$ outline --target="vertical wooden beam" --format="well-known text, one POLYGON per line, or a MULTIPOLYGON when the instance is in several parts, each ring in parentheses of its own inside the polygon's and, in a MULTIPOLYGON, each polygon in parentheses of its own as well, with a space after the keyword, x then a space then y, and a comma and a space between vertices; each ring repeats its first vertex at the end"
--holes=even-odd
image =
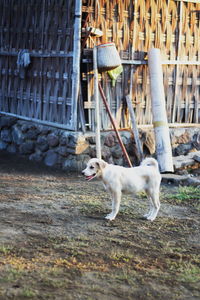
POLYGON ((132 129, 134 136, 134 138, 137 150, 137 157, 140 163, 143 159, 143 152, 141 143, 139 138, 139 134, 136 121, 134 110, 132 104, 132 102, 130 96, 127 95, 126 98, 126 100, 130 115, 132 124, 132 129))
POLYGON ((72 85, 72 111, 71 128, 76 131, 78 126, 77 122, 77 118, 78 98, 79 94, 80 76, 80 64, 81 44, 81 26, 82 6, 82 1, 80 0, 76 0, 75 3, 75 12, 74 31, 73 52, 73 58, 72 85))
POLYGON ((101 159, 101 150, 100 131, 100 107, 99 98, 98 81, 98 77, 97 58, 97 48, 98 47, 94 46, 93 51, 93 59, 94 77, 94 89, 95 107, 95 122, 96 140, 96 155, 98 159, 101 159))
MULTIPOLYGON (((177 122, 180 122, 180 110, 181 106, 178 100, 177 94, 178 90, 178 86, 179 72, 179 64, 177 64, 176 67, 175 87, 174 94, 174 104, 172 116, 172 122, 173 124, 176 120, 176 113, 177 115, 177 122)), ((179 27, 178 45, 177 54, 177 61, 181 60, 180 59, 180 51, 181 45, 182 27, 182 15, 183 5, 183 1, 181 1, 180 4, 180 13, 179 20, 180 18, 179 27)))

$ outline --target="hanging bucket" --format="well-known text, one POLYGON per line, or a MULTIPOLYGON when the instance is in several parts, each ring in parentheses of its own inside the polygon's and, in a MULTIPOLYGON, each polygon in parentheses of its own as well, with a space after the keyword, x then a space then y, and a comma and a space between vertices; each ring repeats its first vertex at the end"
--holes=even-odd
POLYGON ((106 44, 101 44, 97 46, 97 63, 98 69, 100 72, 112 70, 121 65, 121 60, 118 52, 114 43, 104 43, 106 44))

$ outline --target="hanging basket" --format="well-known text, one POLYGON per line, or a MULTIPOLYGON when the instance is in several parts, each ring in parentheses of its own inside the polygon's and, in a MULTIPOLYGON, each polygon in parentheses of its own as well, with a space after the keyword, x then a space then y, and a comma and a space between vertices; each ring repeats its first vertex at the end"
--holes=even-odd
POLYGON ((112 70, 121 65, 121 60, 118 52, 114 43, 104 43, 106 44, 101 44, 97 46, 97 63, 98 69, 100 72, 112 70))

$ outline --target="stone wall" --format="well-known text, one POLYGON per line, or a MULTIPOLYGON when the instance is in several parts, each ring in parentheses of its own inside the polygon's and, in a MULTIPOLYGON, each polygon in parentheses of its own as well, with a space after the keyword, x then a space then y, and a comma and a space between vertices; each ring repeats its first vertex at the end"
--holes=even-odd
MULTIPOLYGON (((86 162, 91 158, 96 156, 95 145, 95 135, 92 133, 83 134, 79 132, 75 133, 46 126, 20 120, 10 117, 0 116, 0 150, 5 150, 13 154, 18 153, 29 158, 31 160, 38 162, 42 162, 47 166, 61 168, 65 170, 75 171, 79 171, 84 168, 86 162)), ((191 151, 200 150, 200 133, 198 128, 180 128, 170 130, 173 152, 173 156, 184 155, 191 151)), ((127 165, 114 131, 101 133, 102 156, 107 162, 122 165, 127 165)), ((154 155, 155 151, 155 147, 153 129, 148 130, 140 130, 140 136, 144 152, 146 154, 154 155)), ((120 131, 121 136, 131 160, 136 166, 138 162, 135 149, 134 139, 131 131, 120 131)))

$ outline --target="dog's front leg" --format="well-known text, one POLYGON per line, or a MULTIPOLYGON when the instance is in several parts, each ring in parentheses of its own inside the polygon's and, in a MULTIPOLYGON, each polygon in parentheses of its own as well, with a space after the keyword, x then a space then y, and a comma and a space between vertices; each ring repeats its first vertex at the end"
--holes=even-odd
POLYGON ((121 199, 121 191, 119 190, 117 191, 113 191, 111 192, 112 196, 112 209, 111 213, 106 216, 105 218, 109 220, 114 220, 116 216, 118 213, 120 205, 121 199))

